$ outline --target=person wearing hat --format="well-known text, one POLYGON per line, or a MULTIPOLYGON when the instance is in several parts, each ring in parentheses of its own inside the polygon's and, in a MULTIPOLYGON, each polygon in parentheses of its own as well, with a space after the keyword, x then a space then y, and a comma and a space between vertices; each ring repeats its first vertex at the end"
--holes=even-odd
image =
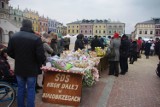
POLYGON ((44 52, 43 44, 41 38, 35 35, 34 31, 32 29, 32 23, 30 20, 26 19, 25 18, 22 22, 22 26, 19 32, 15 33, 11 38, 9 41, 7 50, 7 54, 12 58, 15 59, 15 67, 14 71, 17 79, 18 86, 17 105, 19 107, 26 107, 24 106, 31 107, 35 107, 35 88, 37 77, 37 76, 39 73, 40 65, 41 67, 44 63, 46 59, 44 52), (25 97, 27 97, 26 100, 25 102, 25 97), (26 94, 28 95, 25 95, 26 94))
POLYGON ((110 66, 109 67, 109 75, 115 75, 117 78, 119 75, 119 59, 120 55, 119 51, 121 43, 121 39, 119 38, 119 34, 117 33, 115 33, 112 40, 111 39, 111 43, 109 47, 109 48, 113 48, 115 52, 115 57, 110 58, 108 59, 109 61, 110 66))

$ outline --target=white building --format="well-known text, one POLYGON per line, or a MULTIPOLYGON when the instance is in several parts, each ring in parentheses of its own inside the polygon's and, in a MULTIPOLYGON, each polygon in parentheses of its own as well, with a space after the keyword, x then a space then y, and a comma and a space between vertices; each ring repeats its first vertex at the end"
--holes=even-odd
POLYGON ((10 36, 14 33, 19 31, 20 27, 19 27, 15 25, 14 24, 10 19, 9 14, 9 10, 8 1, 10 0, 0 0, 0 43, 8 43, 10 36))
POLYGON ((139 37, 146 38, 155 38, 155 21, 153 20, 150 20, 142 22, 136 24, 135 28, 134 37, 138 37, 137 38, 139 37))

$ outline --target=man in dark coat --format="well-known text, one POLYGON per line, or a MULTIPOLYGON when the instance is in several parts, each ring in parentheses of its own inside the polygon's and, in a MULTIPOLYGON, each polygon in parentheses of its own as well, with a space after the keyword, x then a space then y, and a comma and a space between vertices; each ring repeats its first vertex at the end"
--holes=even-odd
POLYGON ((134 39, 134 41, 132 41, 129 51, 130 57, 130 64, 131 64, 135 63, 133 62, 136 61, 137 57, 137 43, 134 39))
POLYGON ((128 70, 128 59, 129 51, 130 43, 127 36, 124 34, 121 39, 120 53, 120 63, 121 73, 120 74, 124 75, 128 70))
POLYGON ((25 100, 24 102, 25 97, 25 93, 27 92, 27 100, 26 105, 27 103, 27 107, 35 107, 35 102, 34 104, 35 98, 35 92, 36 78, 39 73, 40 66, 44 63, 46 58, 45 57, 43 46, 43 44, 40 37, 36 36, 32 30, 32 23, 31 21, 26 19, 22 21, 22 26, 20 30, 20 32, 14 34, 9 41, 8 46, 7 52, 10 57, 14 59, 15 59, 15 74, 17 79, 18 85, 18 94, 17 99, 18 103, 18 107, 25 107, 25 100), (27 87, 27 91, 26 92, 26 87, 27 87))
POLYGON ((99 41, 97 34, 95 37, 91 42, 91 50, 94 51, 95 49, 95 47, 101 47, 100 39, 99 41))
POLYGON ((77 34, 77 40, 75 41, 75 45, 74 49, 75 51, 79 49, 81 49, 81 50, 85 48, 84 45, 84 40, 83 42, 84 35, 83 34, 79 34, 78 36, 77 34))

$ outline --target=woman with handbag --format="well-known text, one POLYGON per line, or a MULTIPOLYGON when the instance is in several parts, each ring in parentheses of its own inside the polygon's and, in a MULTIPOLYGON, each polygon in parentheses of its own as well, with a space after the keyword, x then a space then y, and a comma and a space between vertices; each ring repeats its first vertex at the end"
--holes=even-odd
MULTIPOLYGON (((111 49, 115 49, 113 51, 115 51, 115 53, 115 55, 111 55, 114 57, 108 57, 109 63, 109 75, 114 75, 118 77, 119 73, 119 55, 120 57, 119 53, 120 55, 119 50, 121 44, 121 40, 118 33, 115 33, 112 40, 111 41, 111 45, 108 47, 111 49)), ((113 54, 114 52, 112 52, 113 54)))

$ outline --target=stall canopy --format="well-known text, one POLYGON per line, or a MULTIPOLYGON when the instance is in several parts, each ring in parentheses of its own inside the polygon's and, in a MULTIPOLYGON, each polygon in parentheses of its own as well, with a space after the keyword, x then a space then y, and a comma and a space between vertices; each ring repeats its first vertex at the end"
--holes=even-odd
POLYGON ((71 44, 75 44, 75 42, 77 38, 77 36, 79 34, 77 34, 73 36, 71 36, 70 41, 71 44))
POLYGON ((67 35, 62 38, 70 38, 71 37, 68 33, 67 35))

